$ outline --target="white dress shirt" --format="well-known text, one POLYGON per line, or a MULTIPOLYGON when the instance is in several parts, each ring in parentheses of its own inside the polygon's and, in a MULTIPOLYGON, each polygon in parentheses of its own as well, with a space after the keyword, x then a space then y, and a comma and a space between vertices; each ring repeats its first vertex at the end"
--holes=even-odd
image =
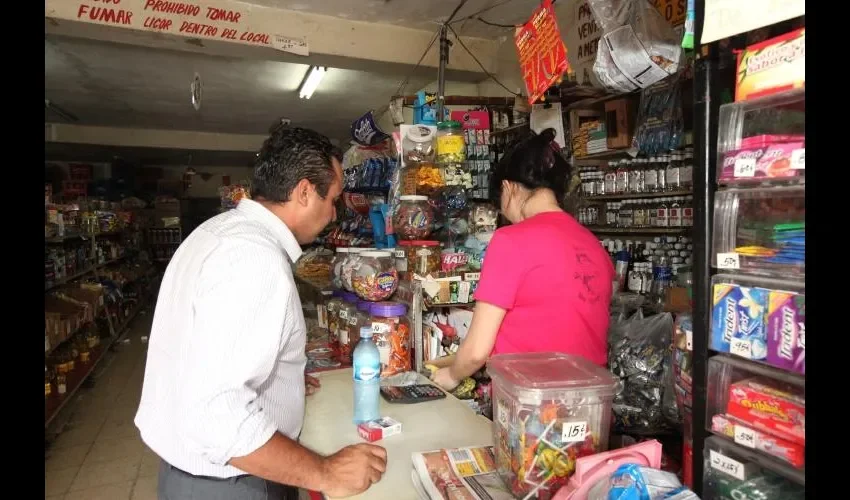
POLYGON ((300 257, 302 250, 288 227, 262 205, 250 200, 242 200, 237 208, 212 218, 195 229, 176 251, 165 272, 160 289, 150 337, 141 402, 135 420, 144 442, 165 461, 189 474, 225 478, 246 473, 226 464, 231 458, 248 455, 267 442, 276 431, 296 440, 302 428, 305 400, 304 382, 306 327, 290 264, 300 257))

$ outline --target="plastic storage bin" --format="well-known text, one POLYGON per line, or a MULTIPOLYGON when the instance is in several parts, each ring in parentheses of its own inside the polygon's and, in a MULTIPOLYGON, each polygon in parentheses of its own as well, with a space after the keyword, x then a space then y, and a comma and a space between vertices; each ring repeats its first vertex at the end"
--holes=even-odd
POLYGON ((723 105, 719 112, 719 123, 717 180, 721 184, 786 183, 804 181, 805 173, 805 89, 798 89, 766 97, 723 105))
POLYGON ((708 345, 713 350, 761 362, 792 372, 805 374, 805 285, 801 282, 790 282, 759 277, 719 274, 712 277, 711 325, 708 345))
POLYGON ((803 277, 805 272, 805 190, 802 186, 791 187, 718 190, 715 196, 712 266, 722 270, 730 270, 781 278, 792 276, 803 277))
POLYGON ((707 424, 708 430, 747 450, 762 456, 764 463, 773 464, 777 470, 803 469, 804 465, 805 445, 805 382, 803 377, 767 366, 748 362, 724 355, 718 355, 709 359, 707 397, 707 424))
POLYGON ((766 468, 759 456, 731 444, 717 437, 709 437, 704 444, 704 469, 702 498, 717 500, 734 500, 747 499, 770 500, 801 500, 805 498, 804 476, 788 475, 781 471, 777 471, 768 463, 766 468))
POLYGON ((542 482, 546 483, 541 489, 554 493, 567 482, 575 470, 576 459, 607 450, 612 401, 617 381, 606 369, 593 364, 583 358, 559 353, 496 354, 488 363, 488 372, 492 379, 492 399, 494 407, 494 434, 495 456, 500 475, 515 496, 522 498, 542 482))

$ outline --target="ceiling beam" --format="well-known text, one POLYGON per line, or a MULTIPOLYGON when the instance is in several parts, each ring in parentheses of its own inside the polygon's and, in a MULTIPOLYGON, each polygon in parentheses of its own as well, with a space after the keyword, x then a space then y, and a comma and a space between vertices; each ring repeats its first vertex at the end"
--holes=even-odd
MULTIPOLYGON (((70 36, 111 42, 224 56, 281 61, 369 71, 380 68, 384 74, 390 71, 409 72, 420 58, 434 36, 431 32, 385 24, 368 23, 296 11, 266 7, 233 0, 215 0, 215 11, 207 0, 195 0, 191 2, 165 2, 154 0, 124 0, 119 3, 82 4, 79 0, 45 0, 46 34, 70 36), (197 11, 180 14, 163 11, 165 5, 198 5, 197 11), (283 39, 306 43, 306 47, 286 45, 283 39), (225 18, 209 13, 223 11, 232 13, 225 18)), ((484 72, 470 55, 458 48, 451 53, 447 75, 449 79, 461 81, 480 81, 485 78, 484 72)), ((498 65, 498 41, 465 37, 464 42, 490 73, 495 73, 498 65)), ((439 44, 435 43, 421 64, 420 72, 437 71, 439 44)))
POLYGON ((45 123, 45 143, 79 144, 130 147, 163 148, 173 149, 234 152, 235 151, 258 152, 267 135, 234 134, 173 130, 142 129, 51 123, 45 123))

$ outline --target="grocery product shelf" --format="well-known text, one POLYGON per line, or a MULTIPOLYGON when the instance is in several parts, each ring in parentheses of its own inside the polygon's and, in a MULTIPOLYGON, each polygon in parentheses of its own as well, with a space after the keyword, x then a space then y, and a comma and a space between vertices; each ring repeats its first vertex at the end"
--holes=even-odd
POLYGON ((626 148, 622 149, 610 149, 603 152, 590 154, 578 157, 573 157, 575 162, 588 161, 599 161, 623 157, 626 156, 631 156, 629 152, 631 148, 626 148))
POLYGON ((54 282, 51 284, 45 287, 45 292, 49 291, 59 286, 63 285, 80 278, 98 269, 117 263, 126 258, 126 255, 109 261, 89 267, 84 270, 67 277, 54 282))
POLYGON ((757 361, 747 359, 726 353, 710 350, 714 354, 712 358, 727 364, 735 368, 752 374, 787 383, 799 387, 805 388, 805 375, 789 371, 779 368, 757 361))
POLYGON ((113 337, 108 339, 104 339, 101 344, 92 350, 91 359, 86 370, 82 371, 73 372, 66 375, 66 385, 67 389, 65 395, 59 395, 56 391, 55 386, 49 397, 45 397, 45 428, 47 428, 52 421, 71 399, 81 386, 86 379, 92 374, 95 368, 103 358, 108 349, 117 337, 113 337))
POLYGON ((710 433, 717 436, 735 448, 735 453, 781 476, 801 485, 805 486, 805 469, 798 469, 780 460, 757 451, 752 450, 736 443, 726 435, 716 432, 710 433))
POLYGON ((635 193, 613 194, 590 196, 584 198, 584 200, 591 201, 620 200, 625 199, 650 199, 666 197, 684 196, 693 195, 693 191, 689 190, 678 190, 676 191, 671 191, 652 193, 635 193))
POLYGON ((647 227, 641 228, 637 227, 631 228, 625 228, 602 226, 595 226, 587 225, 586 228, 595 233, 606 234, 652 234, 675 235, 685 234, 693 229, 690 227, 679 227, 671 228, 647 227))

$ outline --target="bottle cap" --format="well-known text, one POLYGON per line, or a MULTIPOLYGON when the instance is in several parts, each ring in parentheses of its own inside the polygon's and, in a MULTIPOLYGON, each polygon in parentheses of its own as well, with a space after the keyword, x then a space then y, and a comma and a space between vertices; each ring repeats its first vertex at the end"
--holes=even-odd
POLYGON ((373 336, 372 326, 365 326, 360 328, 360 330, 359 334, 360 338, 370 338, 370 340, 373 336))

